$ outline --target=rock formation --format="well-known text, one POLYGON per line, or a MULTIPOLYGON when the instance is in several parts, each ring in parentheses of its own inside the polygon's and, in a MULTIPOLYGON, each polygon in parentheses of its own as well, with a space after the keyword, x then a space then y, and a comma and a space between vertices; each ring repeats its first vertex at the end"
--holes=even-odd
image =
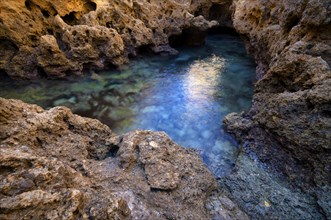
MULTIPOLYGON (((169 44, 169 39, 181 34, 191 38, 186 41, 202 43, 202 32, 217 24, 234 28, 246 40, 248 51, 254 55, 258 65, 256 89, 252 109, 247 113, 228 115, 225 120, 226 128, 240 140, 245 152, 253 154, 273 172, 282 174, 291 183, 279 189, 280 195, 275 195, 270 189, 272 180, 265 172, 255 179, 245 176, 254 173, 260 173, 259 167, 242 165, 248 156, 243 153, 238 159, 237 165, 232 174, 220 180, 226 194, 251 216, 257 219, 287 217, 286 213, 293 207, 297 208, 296 216, 309 219, 330 217, 331 143, 331 105, 331 8, 328 0, 268 0, 221 0, 203 1, 170 0, 164 1, 148 0, 85 0, 67 1, 9 0, 0 4, 0 69, 13 78, 63 77, 82 74, 83 70, 105 68, 110 65, 120 66, 131 56, 135 56, 139 50, 148 48, 157 53, 177 53, 169 44), (286 188, 298 188, 309 196, 303 198, 298 191, 288 195, 286 188), (256 190, 259 186, 267 191, 256 190)), ((138 131, 119 137, 115 135, 105 126, 96 121, 72 115, 69 110, 61 107, 45 111, 37 106, 27 105, 17 101, 1 99, 0 124, 1 157, 0 208, 1 218, 20 218, 31 215, 43 218, 103 218, 206 218, 208 214, 203 205, 209 192, 216 187, 214 179, 201 163, 196 153, 181 148, 161 133, 138 131)), ((240 214, 221 215, 225 218, 242 218, 237 206, 223 196, 215 195, 209 207, 216 207, 219 203, 240 214)))
POLYGON ((225 119, 225 124, 230 132, 234 133, 242 143, 245 149, 255 153, 261 161, 284 174, 294 186, 298 186, 304 191, 310 193, 317 198, 317 205, 326 216, 331 216, 330 197, 331 171, 330 167, 331 157, 331 120, 330 116, 331 108, 331 73, 330 69, 331 59, 331 8, 328 0, 288 1, 269 1, 255 0, 250 2, 242 1, 234 1, 235 11, 233 18, 234 28, 246 39, 249 51, 254 55, 258 65, 256 89, 252 108, 247 114, 230 114, 225 119))
MULTIPOLYGON (((274 136, 285 153, 290 155, 314 169, 313 174, 302 178, 311 178, 316 183, 330 183, 330 169, 329 165, 331 147, 330 138, 331 121, 330 117, 331 89, 331 73, 329 65, 331 64, 331 11, 328 7, 328 1, 303 1, 298 5, 298 1, 270 1, 261 8, 262 2, 258 0, 245 5, 243 0, 236 2, 236 8, 234 18, 234 26, 239 33, 247 37, 250 46, 249 50, 254 54, 259 65, 257 75, 259 80, 256 85, 256 90, 254 98, 254 104, 249 114, 250 118, 254 122, 253 126, 260 126, 274 136)), ((231 117, 228 117, 227 123, 229 123, 231 117)), ((245 126, 249 124, 244 121, 245 126)))
POLYGON ((217 186, 215 179, 205 166, 199 156, 194 150, 181 147, 176 144, 162 132, 138 131, 119 136, 114 135, 109 128, 96 120, 73 115, 70 110, 64 107, 57 107, 46 111, 35 105, 26 104, 20 101, 0 99, 0 219, 141 219, 203 219, 209 216, 205 206, 208 196, 217 186))
MULTIPOLYGON (((217 24, 217 21, 208 21, 196 11, 207 12, 212 6, 212 2, 198 1, 182 1, 176 0, 162 1, 114 0, 116 1, 98 0, 59 1, 61 2, 32 0, 9 0, 0 5, 1 12, 0 17, 0 70, 5 71, 11 78, 22 78, 29 79, 41 77, 59 78, 74 75, 81 75, 83 70, 94 69, 103 69, 110 65, 118 66, 127 61, 128 56, 135 56, 139 48, 145 46, 157 53, 176 53, 176 50, 169 46, 168 37, 175 35, 180 35, 183 29, 190 31, 190 36, 203 31, 217 24)), ((213 2, 225 2, 221 0, 214 0, 213 2)))

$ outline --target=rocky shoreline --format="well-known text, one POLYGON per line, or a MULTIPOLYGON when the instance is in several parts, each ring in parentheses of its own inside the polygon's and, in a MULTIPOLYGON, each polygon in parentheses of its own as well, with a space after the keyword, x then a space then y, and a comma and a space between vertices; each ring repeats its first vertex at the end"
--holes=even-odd
POLYGON ((198 1, 191 3, 184 1, 141 1, 123 0, 110 1, 98 0, 94 1, 86 0, 60 2, 31 0, 23 0, 17 1, 11 0, 1 5, 0 26, 0 40, 1 60, 0 69, 5 71, 9 77, 19 79, 34 79, 42 77, 57 78, 63 78, 75 75, 82 75, 85 70, 99 70, 120 65, 128 61, 128 57, 136 56, 142 50, 150 50, 156 53, 176 54, 176 50, 169 46, 169 38, 186 32, 194 41, 203 40, 203 32, 219 23, 215 21, 208 21, 201 15, 193 15, 198 10, 207 11, 212 6, 212 2, 198 1))
POLYGON ((0 219, 25 219, 29 218, 48 219, 144 219, 202 219, 208 216, 205 205, 209 193, 217 188, 216 180, 204 165, 197 152, 181 147, 173 142, 166 134, 160 132, 140 131, 129 133, 123 136, 117 136, 106 126, 96 120, 73 115, 70 110, 64 107, 57 107, 46 111, 35 105, 26 104, 20 101, 0 99, 1 139, 0 165, 1 169, 0 198, 0 219))
POLYGON ((141 131, 132 132, 119 136, 115 134, 105 125, 94 119, 85 118, 72 114, 68 108, 62 107, 55 107, 47 111, 36 105, 27 104, 21 101, 0 98, 0 169, 0 219, 160 219, 199 219, 224 218, 249 219, 245 213, 223 193, 217 191, 218 186, 215 178, 206 167, 197 151, 181 147, 172 141, 166 134, 161 132, 141 131))
POLYGON ((157 53, 177 53, 169 44, 169 39, 180 40, 176 36, 186 37, 187 42, 203 42, 204 31, 218 24, 234 28, 245 40, 249 52, 254 55, 258 65, 256 89, 252 109, 247 113, 227 115, 224 122, 228 130, 241 142, 242 150, 233 173, 217 181, 204 166, 197 153, 174 144, 165 134, 139 131, 118 137, 98 121, 75 116, 67 109, 60 107, 45 111, 39 107, 12 100, 0 99, 1 180, 0 187, 0 217, 7 219, 35 217, 53 219, 61 218, 72 219, 82 218, 109 219, 219 219, 329 219, 331 215, 330 195, 331 177, 331 121, 330 117, 331 107, 331 9, 328 0, 285 1, 272 0, 267 2, 260 0, 167 1, 159 5, 159 1, 70 1, 54 4, 49 1, 26 0, 22 1, 8 1, 1 6, 0 25, 0 69, 12 78, 29 79, 41 77, 58 78, 82 74, 83 70, 99 70, 111 65, 120 65, 141 51, 149 49, 157 53), (188 38, 194 31, 198 34, 188 38))
MULTIPOLYGON (((264 3, 258 0, 245 5, 243 1, 237 1, 233 21, 235 29, 248 41, 248 49, 255 57, 258 64, 257 73, 258 81, 255 86, 255 92, 252 109, 248 113, 238 114, 231 114, 226 117, 224 122, 229 132, 233 133, 242 144, 245 150, 254 153, 260 161, 273 169, 275 173, 282 173, 292 186, 316 198, 315 205, 325 219, 331 217, 330 199, 331 171, 330 167, 331 157, 331 120, 330 116, 331 108, 331 73, 330 68, 331 46, 331 13, 330 6, 327 1, 303 1, 299 3, 295 1, 271 1, 264 3)), ((314 216, 301 218, 314 219, 314 216)))

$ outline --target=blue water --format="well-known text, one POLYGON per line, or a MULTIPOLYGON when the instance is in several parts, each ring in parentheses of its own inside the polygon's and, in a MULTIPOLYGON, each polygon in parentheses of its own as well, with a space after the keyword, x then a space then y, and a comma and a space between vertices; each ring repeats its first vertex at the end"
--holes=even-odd
POLYGON ((222 127, 222 121, 225 115, 231 112, 239 112, 247 110, 251 107, 255 66, 254 60, 246 53, 243 43, 238 37, 226 35, 208 36, 205 47, 181 48, 179 56, 154 56, 141 58, 133 61, 119 70, 105 71, 82 79, 71 81, 49 81, 45 80, 27 84, 21 84, 13 82, 1 85, 0 97, 16 98, 48 108, 58 105, 63 105, 71 108, 74 112, 83 116, 96 118, 108 125, 118 134, 137 129, 146 129, 165 132, 176 142, 186 147, 192 147, 200 150, 204 160, 211 170, 218 176, 223 176, 233 167, 238 150, 237 145, 222 127))

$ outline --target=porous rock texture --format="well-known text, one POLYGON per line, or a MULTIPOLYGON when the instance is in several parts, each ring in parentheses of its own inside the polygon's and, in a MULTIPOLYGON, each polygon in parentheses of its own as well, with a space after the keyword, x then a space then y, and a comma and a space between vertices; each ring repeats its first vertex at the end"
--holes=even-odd
POLYGON ((253 122, 275 136, 284 151, 311 168, 313 176, 304 174, 306 178, 312 178, 316 184, 330 183, 330 163, 331 138, 330 134, 331 124, 330 114, 331 110, 331 73, 329 65, 331 64, 331 11, 329 1, 323 0, 299 1, 276 1, 263 1, 257 0, 247 4, 243 1, 237 1, 234 19, 234 26, 239 33, 244 35, 249 39, 250 51, 254 54, 259 65, 258 72, 259 80, 256 84, 256 91, 254 97, 254 104, 250 112, 253 122))
MULTIPOLYGON (((206 20, 215 20, 223 26, 234 27, 247 43, 248 51, 254 55, 258 65, 256 89, 252 108, 248 113, 227 115, 224 122, 228 130, 240 140, 245 152, 266 165, 263 169, 250 161, 244 153, 239 156, 236 167, 231 174, 220 181, 224 191, 212 197, 209 206, 213 213, 218 212, 222 219, 245 218, 238 208, 244 209, 253 219, 326 219, 331 217, 331 166, 331 71, 331 6, 329 0, 225 0, 199 1, 173 0, 161 1, 127 0, 119 1, 87 0, 65 1, 12 0, 2 2, 0 6, 0 70, 4 70, 12 78, 63 77, 73 74, 81 74, 83 69, 101 69, 111 65, 120 65, 146 45, 156 53, 177 53, 169 44, 169 37, 184 33, 194 41, 202 39, 191 34, 202 32, 217 24, 206 20), (289 185, 279 185, 265 170, 280 174, 289 181, 289 185), (224 214, 226 207, 234 212, 224 214)), ((181 173, 182 169, 172 165, 164 156, 168 154, 161 146, 177 146, 162 134, 139 131, 118 137, 98 122, 74 116, 65 108, 56 108, 49 111, 15 101, 1 100, 0 123, 1 157, 1 202, 0 212, 3 218, 17 218, 34 213, 42 218, 54 218, 61 216, 86 218, 100 216, 115 218, 189 218, 206 219, 196 213, 207 213, 201 205, 204 201, 199 200, 216 186, 210 174, 196 177, 207 179, 208 183, 197 180, 198 190, 189 185, 192 171, 181 173), (164 169, 164 175, 156 172, 160 163, 164 169), (179 191, 186 183, 192 191, 179 191), (148 152, 156 151, 158 156, 150 157, 148 152)), ((191 151, 179 150, 201 162, 191 151)), ((170 154, 171 159, 179 156, 170 154)))
POLYGON ((120 136, 113 134, 109 128, 96 120, 85 118, 72 114, 70 110, 64 107, 56 107, 46 111, 39 106, 27 104, 17 100, 8 100, 0 98, 0 219, 205 219, 210 217, 205 205, 210 193, 217 188, 216 180, 207 169, 200 158, 198 153, 191 149, 186 149, 174 143, 168 136, 161 132, 137 131, 120 136))
MULTIPOLYGON (((316 198, 316 205, 326 219, 331 216, 330 202, 331 182, 331 82, 331 6, 329 0, 304 0, 300 1, 292 0, 276 1, 252 0, 254 1, 236 0, 234 3, 233 26, 240 33, 247 42, 248 50, 254 55, 258 65, 257 72, 257 80, 252 109, 247 113, 239 114, 233 113, 227 116, 224 121, 228 130, 233 133, 241 142, 245 149, 255 154, 259 160, 271 167, 276 172, 281 172, 295 186, 316 198)), ((307 219, 314 219, 314 216, 310 217, 306 216, 307 219)))
POLYGON ((143 45, 157 53, 168 53, 173 54, 178 52, 169 46, 168 37, 175 35, 180 35, 183 29, 189 31, 191 36, 217 25, 217 21, 207 21, 201 14, 208 16, 209 9, 213 6, 213 2, 225 4, 229 0, 217 0, 209 1, 197 0, 193 1, 183 0, 169 0, 165 1, 151 0, 72 0, 66 1, 11 0, 0 3, 0 69, 12 78, 22 78, 29 79, 41 77, 59 78, 74 75, 81 75, 83 70, 92 69, 102 69, 112 65, 118 66, 127 61, 129 55, 134 57, 143 45))

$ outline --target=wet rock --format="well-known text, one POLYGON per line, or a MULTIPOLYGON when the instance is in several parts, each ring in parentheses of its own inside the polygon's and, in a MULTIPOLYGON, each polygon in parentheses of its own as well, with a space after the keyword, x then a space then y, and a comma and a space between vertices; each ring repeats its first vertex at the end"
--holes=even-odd
POLYGON ((103 101, 106 103, 111 105, 112 106, 118 106, 119 104, 119 98, 120 97, 116 96, 107 95, 103 97, 103 101))
POLYGON ((71 105, 76 104, 77 100, 76 102, 76 97, 72 96, 74 97, 72 97, 68 99, 62 98, 55 101, 53 103, 54 106, 63 106, 63 105, 68 107, 68 105, 71 105))
POLYGON ((203 163, 198 153, 191 149, 186 149, 173 142, 164 132, 137 131, 118 136, 112 133, 110 129, 96 120, 81 117, 73 114, 66 107, 58 107, 45 111, 40 106, 26 104, 16 100, 0 99, 0 218, 7 219, 20 219, 24 218, 45 219, 63 218, 70 219, 198 219, 210 218, 209 213, 205 207, 206 200, 211 192, 217 188, 216 180, 203 163))
POLYGON ((209 200, 207 204, 207 208, 211 211, 213 218, 213 219, 217 219, 228 220, 235 219, 246 220, 250 219, 248 215, 244 212, 230 199, 225 195, 220 192, 217 192, 213 193, 209 200))
POLYGON ((165 55, 169 54, 170 55, 177 55, 180 53, 175 49, 173 48, 168 45, 158 45, 160 46, 155 46, 151 48, 153 52, 158 53, 165 55))
POLYGON ((130 108, 124 107, 118 107, 118 108, 110 110, 109 115, 108 113, 108 117, 114 120, 122 120, 129 117, 133 116, 133 114, 134 114, 130 108))
POLYGON ((331 123, 329 115, 330 107, 331 82, 330 59, 331 54, 330 47, 330 10, 326 9, 328 4, 326 0, 301 2, 293 1, 271 1, 267 2, 256 0, 248 4, 244 1, 235 1, 235 12, 233 18, 233 23, 236 30, 246 38, 249 51, 254 55, 258 64, 256 89, 253 101, 253 106, 249 113, 241 115, 233 114, 226 117, 225 123, 229 131, 235 134, 244 146, 254 152, 258 158, 286 176, 291 182, 314 195, 325 185, 329 186, 331 178, 329 164, 331 160, 329 132, 331 128, 331 123), (263 3, 265 7, 260 7, 263 3))
POLYGON ((224 117, 224 118, 223 122, 228 131, 229 131, 236 136, 235 137, 239 140, 246 135, 247 135, 248 131, 252 128, 254 124, 252 120, 248 117, 245 117, 244 114, 232 113, 229 114, 224 117))
MULTIPOLYGON (((263 167, 260 162, 252 160, 247 154, 241 154, 237 160, 236 166, 232 173, 220 180, 221 188, 224 194, 228 196, 231 199, 251 217, 255 219, 323 219, 324 215, 320 211, 319 206, 317 205, 314 197, 308 194, 303 193, 302 191, 292 187, 283 179, 270 173, 267 167, 263 167)), ((227 198, 223 206, 229 206, 228 209, 232 207, 232 203, 227 203, 227 198)))
POLYGON ((258 65, 256 89, 253 101, 253 107, 248 113, 242 114, 233 113, 225 117, 224 123, 229 131, 234 134, 241 143, 246 153, 264 163, 268 167, 267 172, 279 174, 293 185, 300 188, 304 192, 282 189, 278 189, 277 185, 267 180, 266 175, 256 170, 249 171, 252 167, 244 156, 240 157, 234 172, 223 180, 224 185, 228 190, 230 197, 236 202, 251 216, 255 218, 300 218, 304 219, 329 218, 329 212, 323 194, 330 194, 331 174, 329 164, 331 160, 329 132, 331 128, 331 123, 329 115, 330 107, 331 82, 330 59, 331 55, 330 44, 330 11, 326 0, 314 1, 264 1, 256 0, 248 3, 244 1, 236 1, 233 22, 235 28, 247 41, 247 46, 250 52, 254 55, 258 65), (270 190, 271 197, 263 198, 260 202, 256 199, 270 190), (258 173, 254 180, 249 177, 254 173, 258 173), (241 181, 245 181, 245 186, 241 186, 241 181), (246 160, 245 165, 240 160, 246 160), (286 209, 293 207, 292 211, 286 209))
POLYGON ((330 186, 323 186, 317 193, 318 197, 318 201, 317 202, 319 206, 323 211, 324 213, 327 217, 331 216, 331 197, 329 192, 331 191, 330 186))

